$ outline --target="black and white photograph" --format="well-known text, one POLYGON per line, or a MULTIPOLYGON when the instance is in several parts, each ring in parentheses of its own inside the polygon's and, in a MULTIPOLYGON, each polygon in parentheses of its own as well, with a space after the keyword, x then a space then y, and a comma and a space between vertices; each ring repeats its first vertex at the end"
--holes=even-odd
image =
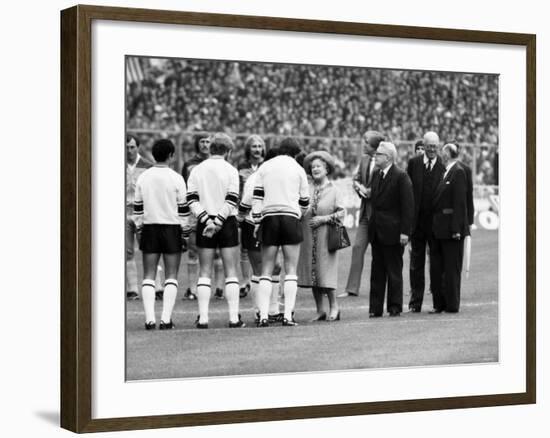
POLYGON ((126 377, 128 381, 494 363, 499 361, 499 75, 475 72, 410 70, 366 67, 250 62, 245 60, 168 58, 126 55, 125 63, 125 155, 126 177, 125 257, 126 341, 126 377))

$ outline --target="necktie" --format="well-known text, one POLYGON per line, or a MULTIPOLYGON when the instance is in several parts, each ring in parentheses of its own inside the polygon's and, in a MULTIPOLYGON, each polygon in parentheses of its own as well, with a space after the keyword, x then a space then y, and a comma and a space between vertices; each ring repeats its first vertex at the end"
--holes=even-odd
POLYGON ((369 171, 367 179, 367 183, 371 183, 370 182, 372 178, 373 171, 375 163, 375 161, 373 157, 371 157, 370 160, 369 167, 369 171))

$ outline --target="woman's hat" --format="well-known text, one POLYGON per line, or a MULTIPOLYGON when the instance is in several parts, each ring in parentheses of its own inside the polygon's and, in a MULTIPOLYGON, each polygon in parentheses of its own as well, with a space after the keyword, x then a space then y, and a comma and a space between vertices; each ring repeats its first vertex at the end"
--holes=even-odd
POLYGON ((333 173, 335 169, 335 161, 331 154, 325 151, 319 150, 321 151, 315 151, 308 154, 305 158, 303 162, 303 166, 307 174, 311 174, 311 162, 315 159, 320 159, 326 163, 327 167, 327 174, 333 173))

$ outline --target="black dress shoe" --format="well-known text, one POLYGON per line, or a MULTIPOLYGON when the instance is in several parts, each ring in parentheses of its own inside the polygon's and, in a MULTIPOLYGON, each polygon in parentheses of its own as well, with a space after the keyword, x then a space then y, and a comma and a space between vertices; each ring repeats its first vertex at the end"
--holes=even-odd
POLYGON ((241 328, 246 327, 246 324, 242 321, 241 316, 239 313, 238 317, 238 321, 234 323, 233 322, 229 322, 229 328, 241 328))
POLYGON ((382 313, 371 313, 373 312, 369 313, 369 318, 377 318, 382 317, 382 313))
POLYGON ((268 319, 263 319, 257 323, 257 327, 263 328, 264 327, 269 327, 269 324, 268 319))
POLYGON ((421 308, 417 307, 412 307, 408 309, 408 312, 411 313, 421 313, 421 308))
POLYGON ((311 319, 310 323, 311 322, 323 321, 327 320, 327 316, 326 312, 322 312, 322 313, 317 315, 315 318, 311 319))
POLYGON ((268 322, 271 323, 277 323, 282 322, 284 317, 284 313, 278 313, 274 314, 268 314, 268 322))
POLYGON ((389 312, 389 316, 392 317, 399 317, 400 315, 402 313, 396 310, 392 310, 389 312))
POLYGON ((171 320, 167 323, 161 320, 159 327, 160 330, 169 330, 175 328, 175 326, 171 320))
POLYGON ((145 330, 155 330, 156 328, 156 323, 152 321, 145 323, 145 330))
POLYGON ((298 326, 298 323, 292 319, 290 320, 284 318, 282 322, 282 325, 285 326, 293 327, 298 326))
POLYGON ((342 294, 337 295, 337 298, 353 297, 357 297, 358 295, 358 294, 345 291, 347 292, 340 293, 342 294))

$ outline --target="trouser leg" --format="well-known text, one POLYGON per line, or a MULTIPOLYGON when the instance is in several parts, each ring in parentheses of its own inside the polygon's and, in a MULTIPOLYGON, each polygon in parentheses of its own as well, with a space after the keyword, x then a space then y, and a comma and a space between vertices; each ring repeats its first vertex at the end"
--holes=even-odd
POLYGON ((376 243, 372 243, 372 255, 371 270, 369 304, 369 313, 379 315, 383 314, 383 307, 385 294, 387 273, 386 273, 383 249, 381 244, 376 243))
POLYGON ((442 240, 438 239, 433 239, 430 249, 430 280, 433 303, 433 308, 436 310, 445 310, 445 303, 443 293, 443 263, 442 240))
POLYGON ((445 273, 445 279, 444 292, 446 305, 445 310, 449 312, 458 312, 460 304, 460 291, 462 266, 463 244, 463 240, 444 240, 442 244, 444 256, 444 264, 443 268, 445 273))
POLYGON ((355 241, 352 248, 351 264, 346 287, 346 291, 358 295, 359 293, 360 286, 364 263, 364 256, 369 244, 368 229, 368 222, 366 216, 360 220, 357 230, 355 241))
POLYGON ((423 236, 413 235, 411 239, 410 267, 409 271, 410 275, 410 280, 411 294, 408 307, 411 308, 421 309, 423 301, 425 286, 425 271, 426 249, 426 240, 423 236))
POLYGON ((397 245, 390 245, 384 246, 384 257, 386 264, 388 283, 387 308, 388 312, 402 312, 403 300, 403 277, 402 273, 403 267, 403 257, 404 247, 399 244, 397 245))

